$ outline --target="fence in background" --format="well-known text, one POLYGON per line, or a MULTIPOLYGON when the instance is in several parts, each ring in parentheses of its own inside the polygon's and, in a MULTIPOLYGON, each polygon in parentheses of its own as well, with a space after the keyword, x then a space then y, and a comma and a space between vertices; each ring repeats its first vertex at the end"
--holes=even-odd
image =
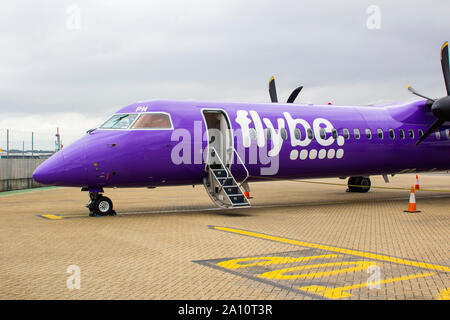
POLYGON ((28 131, 4 129, 0 130, 0 158, 19 159, 47 158, 53 154, 56 151, 60 150, 62 147, 61 137, 58 128, 56 128, 56 134, 51 132, 45 133, 28 131))
POLYGON ((0 129, 0 192, 32 188, 43 186, 32 179, 32 175, 35 169, 44 161, 54 153, 62 148, 61 139, 58 128, 54 134, 50 132, 46 133, 27 131, 4 129, 0 129))
POLYGON ((32 175, 34 171, 45 159, 0 159, 0 192, 5 191, 33 188, 43 186, 32 179, 32 175))

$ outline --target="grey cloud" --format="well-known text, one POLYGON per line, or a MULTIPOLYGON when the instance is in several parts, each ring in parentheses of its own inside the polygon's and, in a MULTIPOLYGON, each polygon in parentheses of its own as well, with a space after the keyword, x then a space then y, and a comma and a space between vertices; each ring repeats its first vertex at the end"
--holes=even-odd
POLYGON ((306 86, 298 100, 325 103, 330 100, 336 103, 361 104, 375 101, 404 100, 414 99, 405 89, 405 84, 411 84, 427 94, 437 96, 445 94, 439 60, 439 47, 450 35, 449 5, 448 1, 376 1, 210 1, 41 1, 39 5, 30 6, 29 2, 10 1, 0 4, 0 68, 0 111, 37 113, 60 112, 77 112, 89 114, 108 114, 123 105, 141 100, 155 98, 248 101, 268 102, 267 83, 271 75, 275 75, 281 97, 287 97, 290 90, 301 84, 306 86), (382 29, 375 31, 366 29, 366 8, 372 4, 380 5, 382 29), (66 28, 67 7, 74 4, 81 8, 81 30, 71 31, 66 28))

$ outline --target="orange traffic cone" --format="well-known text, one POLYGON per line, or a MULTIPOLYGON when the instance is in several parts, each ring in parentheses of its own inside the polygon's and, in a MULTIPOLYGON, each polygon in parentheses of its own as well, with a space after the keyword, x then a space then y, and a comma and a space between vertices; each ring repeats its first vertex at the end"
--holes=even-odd
POLYGON ((416 179, 415 190, 420 190, 419 182, 418 175, 416 175, 416 179))
POLYGON ((409 205, 408 210, 404 210, 404 212, 414 213, 421 212, 416 209, 416 202, 414 190, 414 188, 412 185, 410 194, 409 205))

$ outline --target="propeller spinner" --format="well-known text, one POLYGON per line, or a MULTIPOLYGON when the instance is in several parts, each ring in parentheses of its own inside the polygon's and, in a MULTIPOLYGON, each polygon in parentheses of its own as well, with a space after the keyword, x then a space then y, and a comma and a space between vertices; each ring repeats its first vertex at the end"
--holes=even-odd
POLYGON ((447 94, 447 96, 439 99, 432 99, 419 93, 414 89, 410 86, 407 86, 407 89, 412 93, 418 96, 426 99, 432 102, 431 109, 433 115, 437 118, 434 123, 430 126, 416 144, 416 146, 418 145, 432 133, 440 127, 444 123, 447 121, 450 121, 450 78, 449 59, 448 42, 445 42, 441 49, 441 63, 447 94))

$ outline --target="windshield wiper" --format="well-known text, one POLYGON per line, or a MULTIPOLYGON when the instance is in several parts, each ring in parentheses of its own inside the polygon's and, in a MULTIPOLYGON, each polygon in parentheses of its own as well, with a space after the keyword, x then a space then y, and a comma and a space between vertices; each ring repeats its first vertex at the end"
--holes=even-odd
POLYGON ((129 116, 129 114, 128 114, 121 116, 118 118, 117 119, 112 125, 111 128, 115 128, 113 127, 120 121, 125 118, 129 116))

